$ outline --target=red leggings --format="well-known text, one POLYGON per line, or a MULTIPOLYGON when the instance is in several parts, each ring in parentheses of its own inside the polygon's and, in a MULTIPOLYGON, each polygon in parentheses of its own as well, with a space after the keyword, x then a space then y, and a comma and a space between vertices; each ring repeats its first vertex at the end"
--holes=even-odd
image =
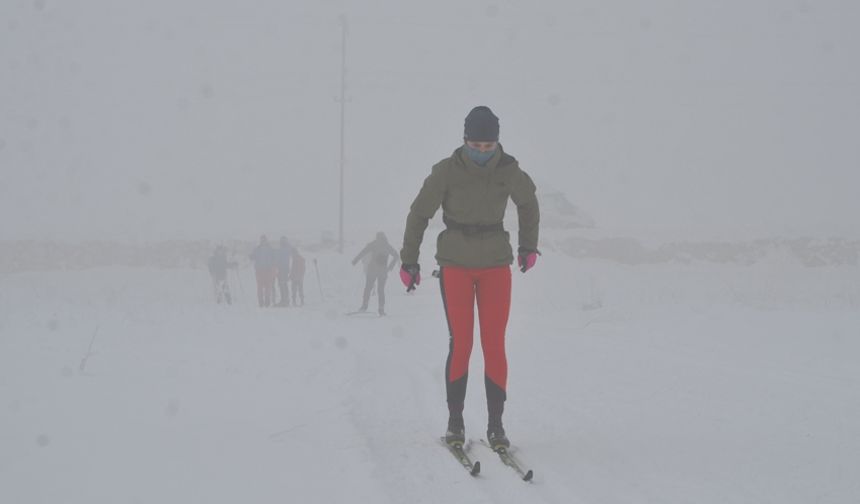
POLYGON ((506 398, 507 366, 505 351, 505 333, 510 309, 511 291, 511 270, 509 266, 476 269, 447 266, 441 269, 440 280, 442 296, 450 332, 450 345, 446 368, 446 383, 447 399, 452 412, 462 412, 466 391, 469 361, 473 343, 474 321, 474 307, 477 299, 481 343, 484 358, 485 378, 488 405, 491 409, 500 408, 506 398))

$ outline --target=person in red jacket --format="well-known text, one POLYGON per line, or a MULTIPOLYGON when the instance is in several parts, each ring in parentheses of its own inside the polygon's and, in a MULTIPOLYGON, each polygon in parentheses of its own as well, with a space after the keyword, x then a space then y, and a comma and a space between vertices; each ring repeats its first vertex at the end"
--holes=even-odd
POLYGON ((272 305, 274 301, 274 285, 277 274, 277 268, 274 249, 270 245, 266 235, 261 235, 259 244, 252 252, 250 257, 254 264, 256 276, 257 286, 258 302, 260 307, 268 307, 272 305))

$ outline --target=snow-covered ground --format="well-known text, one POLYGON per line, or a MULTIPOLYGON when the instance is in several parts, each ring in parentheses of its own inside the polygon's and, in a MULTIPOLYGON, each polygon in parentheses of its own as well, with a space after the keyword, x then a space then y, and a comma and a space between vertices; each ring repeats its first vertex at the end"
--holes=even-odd
MULTIPOLYGON (((318 256, 326 299, 322 299, 310 256, 304 308, 258 309, 252 299, 253 277, 246 267, 232 280, 237 303, 230 307, 214 304, 205 270, 123 268, 11 273, 0 276, 0 503, 103 503, 464 502, 477 503, 860 503, 860 339, 860 270, 855 266, 806 268, 779 256, 752 266, 693 264, 625 265, 546 253, 532 272, 516 275, 508 342, 510 377, 505 424, 522 460, 536 472, 533 484, 524 483, 480 445, 472 452, 484 464, 481 476, 473 480, 437 442, 446 422, 443 373, 448 337, 437 286, 428 273, 415 295, 406 295, 391 277, 387 318, 345 316, 360 303, 361 275, 343 256, 318 256)), ((479 440, 486 425, 479 348, 474 349, 466 413, 467 435, 479 440)))

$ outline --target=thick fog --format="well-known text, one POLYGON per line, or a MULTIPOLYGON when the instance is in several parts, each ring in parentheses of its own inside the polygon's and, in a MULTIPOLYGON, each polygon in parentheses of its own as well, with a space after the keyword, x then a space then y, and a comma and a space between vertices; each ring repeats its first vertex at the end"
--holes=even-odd
POLYGON ((860 3, 846 1, 605 2, 601 1, 365 2, 328 1, 244 2, 219 0, 122 2, 98 1, 6 0, 0 6, 0 239, 155 241, 180 238, 253 239, 261 233, 338 233, 342 19, 346 19, 345 233, 357 239, 378 228, 400 232, 411 201, 431 166, 461 144, 464 115, 475 105, 489 105, 501 119, 501 143, 533 177, 541 193, 559 191, 594 218, 598 228, 621 235, 743 239, 771 236, 858 236, 860 173, 860 66, 860 3))
POLYGON ((860 502, 860 338, 860 1, 854 0, 428 0, 0 0, 0 503, 154 503, 411 502, 669 504, 860 502), (504 226, 521 261, 508 254, 496 227, 450 226, 450 257, 434 263, 439 211, 417 257, 396 258, 410 205, 434 164, 462 145, 465 116, 477 105, 488 105, 500 119, 501 143, 537 184, 541 215, 537 257, 526 203, 521 242, 512 203, 504 226), (527 484, 490 447, 503 428, 516 459, 535 476, 527 484), (445 432, 464 447, 482 469, 474 480, 449 453, 445 432), (338 250, 341 132, 344 137, 344 247, 338 250), (253 248, 264 232, 277 249, 253 248), (394 248, 372 241, 383 230, 394 248))

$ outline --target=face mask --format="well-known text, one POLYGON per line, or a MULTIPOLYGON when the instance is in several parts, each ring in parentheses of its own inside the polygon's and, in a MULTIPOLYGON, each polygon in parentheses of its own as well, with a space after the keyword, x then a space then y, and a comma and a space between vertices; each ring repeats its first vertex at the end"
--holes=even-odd
POLYGON ((490 151, 482 152, 477 149, 475 149, 466 144, 464 144, 466 151, 467 156, 475 163, 480 166, 485 166, 495 153, 495 149, 490 151))

